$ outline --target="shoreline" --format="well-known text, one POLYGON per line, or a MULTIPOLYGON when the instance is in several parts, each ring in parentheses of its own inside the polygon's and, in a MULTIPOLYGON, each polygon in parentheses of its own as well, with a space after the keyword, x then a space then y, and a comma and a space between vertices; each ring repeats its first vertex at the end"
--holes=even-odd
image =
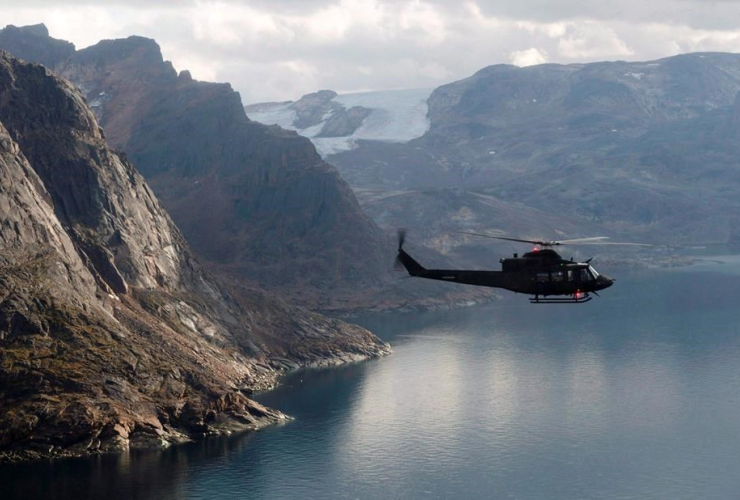
POLYGON ((80 458, 90 458, 106 454, 123 454, 134 451, 155 451, 220 436, 230 436, 255 432, 270 427, 282 425, 295 419, 291 415, 265 406, 250 397, 254 394, 263 394, 278 388, 289 375, 305 370, 317 370, 369 361, 390 355, 393 351, 387 342, 376 354, 341 353, 299 364, 285 358, 270 358, 270 364, 286 366, 272 372, 270 381, 258 385, 253 389, 242 389, 223 394, 216 402, 227 402, 222 411, 213 414, 213 418, 201 432, 167 426, 143 428, 136 428, 129 433, 125 428, 111 429, 109 425, 93 430, 79 443, 66 447, 51 444, 47 446, 38 445, 19 450, 0 451, 0 467, 38 462, 80 458), (243 411, 237 412, 234 407, 243 404, 243 411))

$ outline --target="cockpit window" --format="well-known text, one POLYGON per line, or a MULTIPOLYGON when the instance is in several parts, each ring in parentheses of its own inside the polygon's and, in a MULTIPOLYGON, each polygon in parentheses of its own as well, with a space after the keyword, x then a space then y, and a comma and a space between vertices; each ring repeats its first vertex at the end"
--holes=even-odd
POLYGON ((592 276, 594 280, 598 278, 599 277, 599 273, 591 266, 589 266, 588 269, 592 276))
POLYGON ((591 281, 594 279, 590 273, 588 268, 581 268, 579 274, 579 278, 580 282, 586 282, 591 281))

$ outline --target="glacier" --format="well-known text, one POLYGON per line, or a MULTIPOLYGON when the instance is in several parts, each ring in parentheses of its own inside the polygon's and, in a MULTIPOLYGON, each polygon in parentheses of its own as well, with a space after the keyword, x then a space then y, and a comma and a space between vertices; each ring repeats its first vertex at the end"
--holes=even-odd
POLYGON ((357 146, 357 141, 362 140, 386 142, 406 142, 424 135, 429 128, 427 100, 434 88, 389 90, 339 94, 331 100, 346 109, 358 106, 372 110, 360 126, 352 134, 339 137, 318 137, 327 121, 331 116, 331 111, 323 116, 320 123, 301 129, 296 126, 297 114, 292 107, 294 102, 264 103, 248 106, 248 118, 267 125, 277 125, 286 129, 293 130, 311 140, 320 155, 325 158, 334 154, 353 149, 357 146))

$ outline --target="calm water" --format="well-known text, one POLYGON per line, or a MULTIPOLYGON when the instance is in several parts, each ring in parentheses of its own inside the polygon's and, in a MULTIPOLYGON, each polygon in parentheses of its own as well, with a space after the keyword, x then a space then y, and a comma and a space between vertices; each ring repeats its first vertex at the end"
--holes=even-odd
POLYGON ((740 259, 723 256, 688 270, 660 270, 637 274, 613 273, 618 283, 589 304, 577 306, 529 305, 524 296, 510 296, 494 305, 453 312, 380 316, 358 320, 394 344, 395 353, 387 358, 336 369, 298 373, 288 379, 283 387, 258 399, 294 416, 296 421, 251 435, 203 441, 160 452, 137 453, 0 468, 0 498, 332 498, 699 499, 740 499, 740 259))

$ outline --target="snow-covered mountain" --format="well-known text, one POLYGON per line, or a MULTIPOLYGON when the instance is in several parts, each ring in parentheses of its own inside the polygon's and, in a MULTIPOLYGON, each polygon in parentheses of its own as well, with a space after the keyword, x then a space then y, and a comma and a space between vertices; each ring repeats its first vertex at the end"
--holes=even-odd
POLYGON ((244 106, 250 119, 267 125, 278 125, 286 129, 294 130, 311 140, 320 154, 325 157, 355 148, 358 140, 404 143, 423 135, 430 128, 427 116, 427 100, 433 89, 406 89, 343 94, 325 90, 303 96, 301 100, 275 103, 261 103, 244 106))

